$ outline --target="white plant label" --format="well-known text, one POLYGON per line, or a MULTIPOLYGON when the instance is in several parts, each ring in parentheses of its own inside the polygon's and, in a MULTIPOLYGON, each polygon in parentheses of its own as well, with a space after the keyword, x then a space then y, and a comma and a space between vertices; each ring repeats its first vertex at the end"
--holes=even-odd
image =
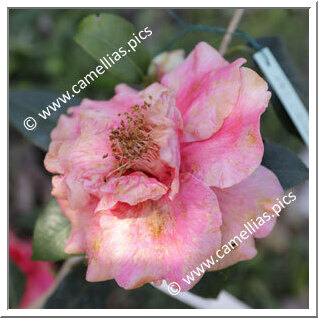
POLYGON ((304 105, 290 82, 274 56, 268 47, 265 47, 254 54, 253 58, 256 62, 264 74, 271 87, 275 92, 294 124, 303 140, 308 148, 309 142, 309 120, 308 113, 304 105))

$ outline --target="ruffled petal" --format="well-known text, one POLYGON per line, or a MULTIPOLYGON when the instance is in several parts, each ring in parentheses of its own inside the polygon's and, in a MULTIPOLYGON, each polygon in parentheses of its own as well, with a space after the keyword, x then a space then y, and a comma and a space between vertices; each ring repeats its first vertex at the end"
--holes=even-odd
POLYGON ((57 198, 62 199, 67 199, 67 193, 68 189, 64 179, 64 176, 60 175, 58 176, 53 176, 52 181, 52 190, 51 194, 57 198))
POLYGON ((92 206, 88 207, 84 210, 85 209, 78 210, 74 210, 70 205, 67 200, 58 199, 58 203, 64 215, 68 218, 71 223, 71 233, 68 239, 65 249, 65 253, 72 254, 78 254, 86 252, 86 227, 90 220, 94 207, 92 206))
POLYGON ((118 84, 115 88, 115 93, 118 94, 133 94, 137 95, 138 93, 138 91, 132 88, 125 84, 118 84))
POLYGON ((265 81, 255 72, 247 68, 242 67, 241 70, 241 87, 240 96, 236 106, 231 113, 225 120, 220 130, 207 140, 199 142, 184 144, 181 150, 182 163, 181 170, 192 174, 203 181, 208 185, 222 188, 229 187, 241 181, 248 176, 260 165, 263 154, 263 144, 260 132, 260 116, 266 108, 271 94, 267 90, 268 87, 265 81))
POLYGON ((163 77, 161 83, 165 86, 175 91, 176 93, 177 103, 178 107, 183 114, 186 109, 187 104, 182 103, 185 92, 184 88, 186 87, 190 88, 201 76, 208 72, 212 72, 224 66, 228 65, 228 62, 213 48, 205 42, 201 42, 196 45, 195 49, 191 52, 184 62, 177 68, 163 77))
MULTIPOLYGON (((271 171, 261 165, 254 173, 240 183, 226 189, 212 188, 217 196, 221 211, 223 223, 221 228, 222 234, 222 245, 229 245, 228 242, 234 238, 238 245, 226 255, 229 250, 224 247, 220 255, 225 255, 223 259, 218 259, 218 263, 210 269, 212 270, 218 270, 229 266, 243 260, 247 260, 253 258, 257 252, 254 242, 254 238, 261 238, 267 236, 271 231, 275 224, 277 216, 272 209, 272 206, 277 203, 277 199, 282 195, 283 190, 277 178, 271 171), (241 238, 242 244, 238 238, 243 229, 249 237, 245 240, 241 238), (249 223, 254 228, 250 229, 249 223), (253 221, 258 228, 254 226, 253 221), (262 213, 266 212, 266 216, 262 213)), ((245 239, 248 236, 244 235, 245 239)))
POLYGON ((146 164, 143 162, 139 165, 136 166, 136 168, 150 173, 158 178, 162 182, 169 185, 171 189, 169 195, 170 199, 172 199, 178 191, 179 187, 180 150, 179 141, 179 136, 183 127, 182 119, 180 113, 175 104, 175 98, 165 87, 155 82, 140 93, 143 98, 151 102, 151 107, 147 110, 146 119, 149 124, 153 125, 152 137, 154 141, 160 148, 160 161, 156 160, 146 164), (170 169, 166 169, 168 165, 170 169))
POLYGON ((68 112, 72 117, 61 115, 57 126, 52 132, 51 137, 52 141, 45 159, 44 163, 47 170, 53 173, 66 174, 70 171, 74 172, 78 176, 85 171, 91 173, 92 178, 96 178, 96 174, 100 174, 102 179, 101 170, 104 174, 113 169, 114 165, 114 160, 109 156, 106 160, 102 157, 110 151, 110 143, 108 139, 109 131, 110 127, 118 121, 118 112, 125 111, 128 106, 123 104, 120 99, 119 103, 112 100, 107 102, 93 101, 84 98, 80 106, 69 108, 68 112))
POLYGON ((130 167, 134 170, 141 170, 151 174, 171 188, 170 195, 171 199, 178 190, 178 177, 180 164, 179 135, 180 126, 182 122, 179 112, 175 106, 174 99, 163 85, 155 83, 139 93, 125 85, 119 85, 116 89, 117 93, 110 101, 93 101, 85 98, 79 107, 68 108, 68 112, 71 117, 61 116, 57 127, 52 133, 52 142, 45 160, 46 169, 54 173, 63 174, 64 193, 66 189, 68 201, 72 209, 76 210, 89 204, 92 196, 102 198, 101 188, 104 184, 105 178, 114 177, 113 172, 118 170, 118 160, 112 155, 112 142, 109 137, 111 130, 121 126, 122 118, 121 114, 128 114, 134 105, 143 105, 147 99, 152 105, 145 115, 148 123, 154 126, 152 138, 159 149, 159 161, 151 157, 130 167))
POLYGON ((76 139, 80 133, 80 122, 78 118, 72 118, 65 115, 61 115, 59 119, 57 127, 52 130, 51 137, 52 140, 49 146, 49 150, 45 157, 44 164, 46 169, 52 173, 64 173, 63 163, 69 152, 72 148, 76 139))
POLYGON ((95 214, 87 232, 88 247, 87 252, 88 262, 87 281, 101 281, 115 278, 118 284, 127 289, 137 288, 148 282, 164 279, 168 282, 178 282, 184 290, 191 288, 199 278, 190 285, 182 281, 185 274, 189 272, 219 248, 221 240, 220 230, 221 218, 217 200, 212 190, 189 174, 182 174, 180 191, 172 202, 166 196, 156 201, 149 200, 132 207, 123 203, 118 203, 112 210, 104 211, 95 214))
POLYGON ((95 101, 87 99, 83 99, 80 106, 70 107, 67 112, 72 116, 61 115, 59 119, 57 127, 52 131, 51 136, 52 141, 45 159, 44 163, 47 170, 53 173, 57 173, 64 174, 73 169, 74 165, 74 157, 79 156, 81 160, 91 161, 91 156, 98 155, 98 158, 93 158, 96 162, 92 162, 92 167, 94 164, 105 163, 101 158, 110 148, 110 144, 108 138, 110 128, 114 125, 119 124, 118 113, 126 111, 134 101, 139 101, 141 99, 125 98, 121 95, 117 95, 109 101, 95 101), (84 149, 81 148, 83 145, 84 149))
POLYGON ((155 178, 150 178, 142 172, 135 172, 125 176, 111 179, 101 188, 101 192, 104 193, 103 197, 99 203, 95 211, 96 212, 103 210, 108 210, 112 208, 117 202, 124 202, 130 205, 135 205, 141 202, 148 200, 158 200, 168 191, 168 187, 161 183, 155 178))
POLYGON ((229 115, 237 102, 239 94, 240 84, 240 67, 245 61, 244 59, 240 59, 235 62, 219 70, 215 73, 207 74, 201 78, 196 94, 188 92, 189 96, 192 100, 191 104, 183 115, 184 127, 184 133, 182 139, 183 142, 190 142, 204 140, 210 137, 219 130, 223 123, 225 118, 229 115))
POLYGON ((181 66, 163 78, 162 83, 169 88, 175 90, 176 94, 176 104, 181 112, 184 124, 184 130, 181 142, 189 142, 203 140, 212 136, 221 126, 225 118, 230 114, 236 103, 239 95, 240 83, 240 67, 245 61, 245 59, 240 59, 229 65, 214 49, 204 42, 200 42, 195 48, 181 66))

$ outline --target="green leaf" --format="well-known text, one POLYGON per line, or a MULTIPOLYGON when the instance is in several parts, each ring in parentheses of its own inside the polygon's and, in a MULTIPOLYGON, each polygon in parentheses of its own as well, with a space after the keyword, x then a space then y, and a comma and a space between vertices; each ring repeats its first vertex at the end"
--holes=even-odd
POLYGON ((131 39, 134 40, 133 33, 138 34, 134 26, 129 22, 123 18, 112 14, 102 14, 98 16, 92 15, 85 18, 80 22, 78 31, 75 37, 75 41, 80 45, 101 64, 100 59, 104 57, 108 59, 107 54, 115 61, 112 55, 116 51, 121 57, 113 66, 106 71, 110 73, 115 77, 126 82, 139 83, 145 74, 150 61, 148 52, 143 43, 138 43, 135 49, 135 52, 132 51, 128 44, 131 39), (120 48, 125 49, 128 53, 124 56, 119 51, 120 48))
POLYGON ((302 182, 308 179, 309 175, 309 170, 301 160, 291 151, 277 144, 268 142, 264 142, 264 156, 261 164, 273 171, 278 178, 283 188, 286 190, 297 185, 302 182))
POLYGON ((24 290, 25 282, 25 277, 24 275, 16 266, 10 259, 9 262, 9 307, 12 308, 17 308, 21 299, 24 290))
POLYGON ((71 227, 70 223, 63 214, 56 200, 52 199, 44 209, 38 218, 35 226, 33 238, 33 251, 32 260, 38 260, 49 261, 53 262, 65 259, 71 256, 70 254, 66 254, 64 251, 69 234, 70 236, 71 227))
POLYGON ((11 91, 9 97, 9 116, 10 122, 19 132, 42 150, 47 151, 50 140, 50 134, 53 128, 57 125, 57 121, 60 115, 66 112, 67 108, 71 106, 78 105, 80 101, 77 97, 73 98, 66 103, 60 102, 61 107, 55 111, 51 110, 51 116, 46 119, 41 118, 38 114, 49 105, 56 101, 57 98, 61 96, 61 94, 46 91, 28 90, 20 90, 18 91, 11 91), (31 131, 26 129, 24 126, 24 119, 28 117, 32 117, 37 121, 37 125, 35 129, 31 131))

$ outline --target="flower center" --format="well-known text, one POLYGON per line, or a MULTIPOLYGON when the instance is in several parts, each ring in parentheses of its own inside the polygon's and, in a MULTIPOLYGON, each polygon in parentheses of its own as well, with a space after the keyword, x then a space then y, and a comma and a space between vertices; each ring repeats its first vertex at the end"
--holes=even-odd
POLYGON ((112 155, 118 162, 118 167, 109 173, 106 178, 115 173, 121 175, 128 169, 132 168, 138 163, 139 167, 142 163, 146 164, 154 160, 158 159, 159 153, 159 146, 154 141, 152 137, 152 132, 155 125, 147 123, 145 118, 145 114, 151 106, 151 104, 145 101, 143 105, 135 105, 131 107, 131 111, 123 114, 118 114, 119 117, 123 117, 120 122, 120 126, 115 129, 111 129, 109 139, 111 142, 112 155))

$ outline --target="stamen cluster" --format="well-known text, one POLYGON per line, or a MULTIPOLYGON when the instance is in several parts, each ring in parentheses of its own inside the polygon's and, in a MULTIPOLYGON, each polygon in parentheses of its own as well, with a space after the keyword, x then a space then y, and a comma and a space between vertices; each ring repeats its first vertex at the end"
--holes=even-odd
POLYGON ((127 169, 132 168, 136 162, 140 163, 143 161, 150 162, 158 158, 159 148, 157 144, 153 140, 151 135, 154 125, 147 124, 145 117, 145 112, 150 108, 151 104, 145 101, 143 105, 135 105, 131 107, 131 111, 120 114, 117 115, 122 118, 120 122, 120 126, 115 129, 111 129, 109 138, 111 142, 112 156, 117 160, 119 165, 117 169, 111 172, 110 174, 116 172, 120 174, 124 173, 127 169))

